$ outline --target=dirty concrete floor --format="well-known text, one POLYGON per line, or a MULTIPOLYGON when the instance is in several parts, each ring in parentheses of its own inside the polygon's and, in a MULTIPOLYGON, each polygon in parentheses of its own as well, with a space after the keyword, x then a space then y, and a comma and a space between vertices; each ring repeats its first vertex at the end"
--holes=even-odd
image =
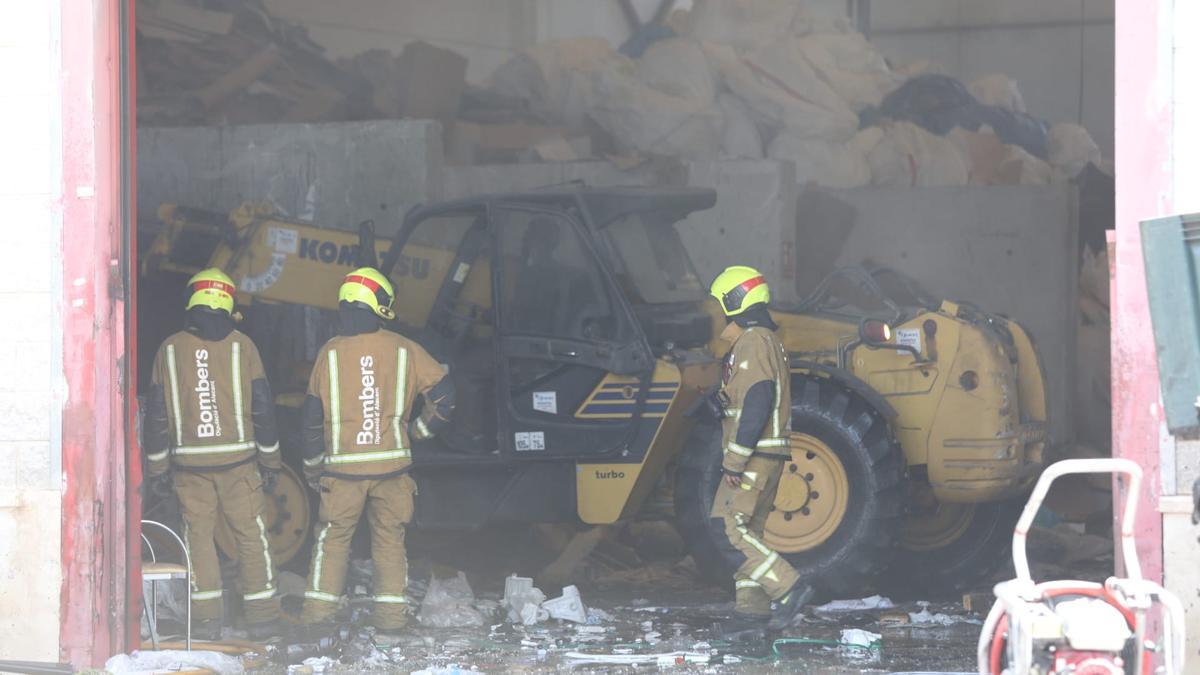
MULTIPOLYGON (((834 613, 820 612, 811 607, 789 629, 754 640, 731 643, 715 624, 732 613, 731 597, 724 591, 706 585, 696 577, 686 558, 682 564, 669 565, 654 574, 630 574, 579 585, 585 605, 602 618, 591 626, 550 620, 528 627, 505 622, 502 608, 479 628, 428 628, 414 620, 403 638, 387 639, 373 635, 369 628, 345 629, 320 652, 331 659, 323 672, 345 673, 366 671, 405 673, 424 670, 435 672, 563 672, 612 673, 637 672, 636 667, 581 662, 568 656, 573 653, 636 655, 689 652, 705 655, 709 661, 670 668, 678 672, 792 672, 833 673, 937 671, 972 672, 980 616, 966 612, 959 602, 899 603, 893 608, 834 613), (844 629, 859 628, 883 636, 875 648, 836 646, 844 629), (908 614, 922 612, 947 614, 955 619, 950 625, 914 624, 908 614)), ((286 673, 290 661, 293 673, 314 672, 307 666, 295 667, 316 651, 310 646, 277 649, 272 660, 249 670, 256 673, 286 673)), ((472 574, 470 579, 479 607, 496 608, 503 594, 503 573, 491 575, 472 574)), ((347 625, 360 625, 367 616, 370 596, 362 592, 342 613, 347 625)), ((411 595, 423 596, 431 568, 425 561, 414 561, 411 595)), ((544 588, 548 595, 557 595, 559 588, 544 588)), ((365 560, 354 566, 363 571, 365 560)))
MULTIPOLYGON (((823 672, 971 671, 979 617, 965 615, 960 605, 934 604, 928 612, 942 612, 966 619, 949 625, 884 625, 880 622, 924 609, 915 603, 902 604, 893 609, 823 615, 810 610, 789 629, 755 641, 729 642, 712 625, 729 615, 733 603, 717 589, 659 590, 651 587, 605 588, 583 587, 581 591, 588 607, 603 610, 611 619, 584 626, 552 620, 528 627, 497 620, 481 628, 435 629, 415 625, 404 637, 389 640, 370 635, 368 630, 346 635, 324 653, 338 663, 325 672, 348 673, 368 669, 402 674, 425 669, 491 672, 562 672, 616 673, 637 671, 636 667, 581 663, 567 655, 573 653, 616 654, 654 654, 681 651, 708 655, 709 663, 672 668, 679 672, 707 672, 713 669, 735 672, 823 672), (843 628, 859 628, 882 635, 881 644, 873 649, 839 647, 823 643, 838 642, 843 628)), ((283 665, 267 664, 251 672, 274 673, 287 671, 283 665)), ((499 589, 477 593, 477 597, 499 601, 499 589)), ((290 660, 298 661, 309 653, 294 648, 290 660)), ((292 672, 310 672, 303 667, 292 672)))
MULTIPOLYGON (((638 667, 580 662, 570 654, 635 655, 687 652, 708 656, 707 662, 670 667, 675 672, 792 672, 829 673, 974 672, 974 652, 982 616, 963 609, 961 593, 948 592, 928 603, 898 602, 894 608, 828 614, 809 606, 791 628, 755 641, 730 642, 715 625, 733 611, 730 595, 699 580, 689 558, 660 561, 648 567, 609 574, 591 574, 588 581, 577 581, 585 605, 602 616, 596 623, 582 626, 553 619, 528 627, 508 622, 499 606, 508 569, 483 554, 467 572, 479 608, 490 614, 480 628, 429 628, 414 620, 402 638, 386 639, 363 626, 369 614, 370 561, 355 560, 349 577, 350 605, 342 609, 340 634, 320 645, 276 645, 265 658, 243 659, 250 674, 383 672, 393 673, 542 672, 629 673, 660 666, 654 663, 638 667), (837 646, 843 630, 856 628, 882 635, 878 645, 868 649, 837 646), (946 624, 913 622, 909 614, 922 612, 947 615, 946 624), (325 656, 324 668, 302 665, 306 657, 325 656)), ((1056 563, 1034 563, 1034 576, 1041 579, 1069 577, 1100 580, 1111 571, 1111 558, 1102 554, 1061 568, 1064 547, 1080 548, 1072 534, 1044 553, 1056 563)), ((436 566, 429 559, 412 560, 410 596, 418 607, 436 566)), ((304 580, 294 576, 292 596, 284 598, 285 609, 297 610, 304 580)), ((977 588, 987 594, 993 582, 1011 577, 1011 566, 977 588)), ((548 596, 557 596, 559 587, 542 586, 548 596)), ((453 568, 437 566, 440 578, 453 568)))

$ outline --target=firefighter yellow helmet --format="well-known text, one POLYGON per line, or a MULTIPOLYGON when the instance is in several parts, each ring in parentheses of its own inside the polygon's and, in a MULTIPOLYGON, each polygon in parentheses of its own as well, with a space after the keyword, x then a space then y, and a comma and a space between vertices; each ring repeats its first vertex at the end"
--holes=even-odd
POLYGON ((390 281, 378 270, 368 267, 363 267, 353 271, 345 277, 339 291, 338 297, 339 301, 351 303, 362 303, 383 319, 389 320, 396 317, 392 309, 395 296, 394 289, 390 281))
POLYGON ((186 309, 190 310, 194 307, 203 307, 217 311, 223 311, 232 316, 234 311, 236 288, 230 277, 218 268, 209 268, 199 272, 189 279, 187 286, 187 290, 189 298, 186 309))
POLYGON ((709 293, 718 300, 726 316, 736 316, 752 306, 761 303, 768 303, 770 299, 769 289, 762 274, 753 268, 745 266, 732 266, 725 269, 713 282, 709 293))

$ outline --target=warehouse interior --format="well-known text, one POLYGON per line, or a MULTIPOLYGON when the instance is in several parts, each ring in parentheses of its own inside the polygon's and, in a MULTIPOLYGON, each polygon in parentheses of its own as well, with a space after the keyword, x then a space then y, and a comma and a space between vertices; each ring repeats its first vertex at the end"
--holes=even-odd
MULTIPOLYGON (((135 31, 138 394, 149 392, 157 347, 183 325, 185 285, 203 267, 224 267, 237 284, 243 329, 257 345, 276 396, 284 461, 294 468, 268 505, 284 612, 298 608, 310 563, 317 499, 300 476, 298 409, 315 355, 336 330, 336 285, 368 248, 364 222, 392 273, 402 327, 454 373, 460 366, 459 401, 478 415, 457 417, 440 459, 414 471, 422 493, 409 537, 413 631, 389 644, 360 629, 372 582, 367 527, 359 526, 339 635, 271 652, 270 662, 407 670, 458 666, 486 671, 645 663, 669 653, 695 664, 779 661, 799 669, 962 671, 974 669, 976 642, 996 582, 1012 578, 1011 532, 1039 470, 1058 460, 1112 457, 1108 232, 1114 225, 1114 0, 674 0, 136 0, 135 31), (634 425, 645 414, 639 390, 666 397, 659 372, 685 372, 676 350, 711 350, 712 328, 677 306, 704 300, 709 284, 728 265, 750 265, 770 283, 774 311, 795 315, 793 357, 821 371, 850 371, 886 415, 908 466, 894 552, 871 574, 844 584, 818 564, 823 586, 802 620, 767 643, 735 644, 710 627, 733 608, 733 590, 677 521, 693 483, 686 393, 673 394, 649 433, 589 412, 606 383, 628 399, 634 425), (586 391, 573 399, 561 389, 550 408, 535 384, 563 376, 563 359, 474 358, 507 338, 505 266, 530 253, 540 211, 588 221, 604 208, 631 209, 637 200, 658 203, 624 234, 578 244, 577 258, 605 268, 590 281, 624 314, 592 323, 586 299, 571 311, 571 329, 540 332, 621 352, 625 334, 645 334, 655 365, 652 384, 630 369, 574 367, 586 391), (1017 421, 998 451, 1012 477, 945 478, 962 455, 916 461, 909 448, 944 440, 988 415, 1017 421), (451 260, 388 248, 394 237, 461 256, 476 222, 496 222, 493 280, 468 275, 456 313, 438 317, 437 281, 451 260), (582 592, 582 622, 523 616, 504 587, 511 574, 534 580, 544 598, 582 592), (578 457, 641 433, 651 449, 674 444, 660 466, 578 457), (970 420, 946 432, 911 420, 946 387, 971 404, 944 414, 970 420), (889 321, 896 334, 852 353, 860 318, 889 321), (976 375, 989 350, 1001 352, 1012 379, 980 380, 976 375), (937 317, 988 336, 978 351, 937 317), (499 223, 522 219, 523 236, 507 241, 499 223), (860 312, 838 329, 821 322, 848 309, 860 312), (538 418, 546 432, 511 432, 538 418), (564 454, 529 461, 528 451, 560 450, 564 454), (938 348, 965 359, 937 361, 938 348)), ((1066 478, 1050 491, 1029 538, 1035 577, 1103 581, 1113 567, 1113 490, 1108 476, 1066 478)), ((766 532, 804 562, 838 538, 838 521, 866 500, 852 470, 807 473, 803 508, 776 502, 766 532), (817 485, 842 506, 818 506, 817 485)), ((179 524, 178 504, 149 494, 139 507, 146 518, 179 524)), ((177 631, 187 595, 169 593, 158 619, 177 631)), ((226 575, 237 576, 232 534, 217 530, 226 575)), ((226 608, 232 638, 240 637, 236 606, 226 608)), ((540 326, 548 313, 533 313, 519 323, 540 326)))

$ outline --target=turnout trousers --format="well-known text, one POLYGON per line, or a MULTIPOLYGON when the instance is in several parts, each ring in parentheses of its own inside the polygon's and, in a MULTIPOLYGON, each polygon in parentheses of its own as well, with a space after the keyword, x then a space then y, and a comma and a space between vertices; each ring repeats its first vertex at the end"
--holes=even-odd
POLYGON ((352 538, 362 513, 366 509, 371 532, 372 559, 374 566, 373 593, 375 626, 385 629, 402 628, 407 622, 407 599, 408 569, 405 542, 406 524, 412 520, 416 483, 407 474, 390 478, 353 480, 327 476, 320 477, 320 508, 311 569, 305 593, 302 622, 311 623, 329 620, 336 611, 344 588, 352 538))
POLYGON ((255 624, 276 620, 280 611, 275 591, 275 572, 268 547, 267 530, 262 517, 264 499, 262 478, 254 462, 218 471, 204 471, 175 467, 174 481, 184 520, 184 540, 189 552, 192 566, 191 598, 194 619, 220 619, 223 615, 223 588, 214 535, 219 517, 226 519, 234 536, 239 563, 239 584, 247 623, 255 624))
POLYGON ((762 537, 766 520, 776 496, 785 459, 755 455, 748 460, 739 487, 732 487, 722 478, 716 493, 711 514, 712 525, 721 531, 736 555, 730 556, 742 561, 734 575, 736 599, 735 608, 740 613, 766 615, 770 611, 769 602, 786 594, 798 580, 798 574, 788 561, 764 543, 762 537))

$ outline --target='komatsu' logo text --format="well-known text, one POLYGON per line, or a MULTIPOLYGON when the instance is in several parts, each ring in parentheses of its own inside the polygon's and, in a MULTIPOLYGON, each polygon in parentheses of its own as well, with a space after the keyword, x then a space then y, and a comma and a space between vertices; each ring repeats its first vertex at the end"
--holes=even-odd
MULTIPOLYGON (((335 264, 349 267, 357 265, 358 245, 339 245, 333 242, 306 238, 300 238, 299 258, 330 264, 335 264)), ((411 277, 419 279, 428 278, 430 266, 430 259, 400 255, 397 260, 391 276, 398 277, 411 277)))
POLYGON ((201 438, 210 438, 220 436, 222 432, 219 414, 215 398, 215 383, 209 378, 208 359, 209 355, 207 350, 202 348, 194 351, 197 382, 194 391, 197 397, 200 423, 196 427, 197 436, 201 438))
POLYGON ((373 358, 370 354, 360 357, 360 373, 362 389, 359 398, 362 409, 362 422, 360 431, 356 435, 356 444, 361 445, 381 445, 381 416, 379 404, 379 388, 375 386, 375 379, 373 367, 373 358))

